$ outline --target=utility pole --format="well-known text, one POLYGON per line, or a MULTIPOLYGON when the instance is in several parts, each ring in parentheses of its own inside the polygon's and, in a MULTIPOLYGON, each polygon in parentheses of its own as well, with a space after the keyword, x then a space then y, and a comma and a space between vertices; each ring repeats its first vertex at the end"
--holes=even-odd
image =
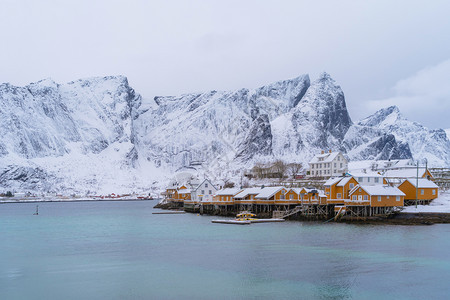
POLYGON ((418 185, 419 169, 419 161, 417 161, 417 168, 416 183, 416 197, 415 206, 417 209, 418 195, 418 185))

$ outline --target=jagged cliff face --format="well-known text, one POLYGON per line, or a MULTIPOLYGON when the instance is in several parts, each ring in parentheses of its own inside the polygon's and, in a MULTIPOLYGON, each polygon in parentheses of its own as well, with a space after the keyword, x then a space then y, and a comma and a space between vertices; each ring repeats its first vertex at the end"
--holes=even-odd
POLYGON ((0 161, 0 185, 18 190, 115 192, 147 189, 152 183, 183 169, 194 169, 207 174, 212 179, 238 175, 241 169, 252 167, 255 162, 278 159, 307 163, 314 154, 326 149, 341 150, 351 159, 428 158, 431 164, 450 165, 448 139, 443 130, 431 130, 403 118, 395 107, 382 110, 354 125, 348 113, 343 91, 326 72, 312 83, 307 74, 252 90, 221 91, 160 97, 143 101, 128 84, 127 79, 123 76, 85 79, 62 85, 47 79, 22 88, 6 84, 0 85, 0 161))
POLYGON ((408 145, 413 155, 414 159, 419 160, 427 159, 430 165, 441 166, 450 166, 450 142, 444 130, 440 129, 435 130, 431 130, 415 122, 410 121, 403 117, 396 105, 380 110, 374 114, 360 121, 358 125, 372 128, 392 134, 399 141, 404 145, 408 145))
POLYGON ((22 87, 16 87, 9 84, 0 85, 0 148, 0 183, 4 186, 12 186, 19 190, 25 189, 30 190, 51 190, 63 185, 70 186, 76 180, 81 187, 88 182, 97 184, 96 173, 108 173, 112 169, 131 164, 133 160, 134 142, 135 135, 133 121, 137 118, 141 99, 128 84, 127 78, 121 76, 115 77, 91 78, 60 85, 48 79, 22 87), (110 159, 104 155, 109 151, 113 151, 115 155, 109 155, 110 159), (114 166, 107 167, 114 162, 114 166))

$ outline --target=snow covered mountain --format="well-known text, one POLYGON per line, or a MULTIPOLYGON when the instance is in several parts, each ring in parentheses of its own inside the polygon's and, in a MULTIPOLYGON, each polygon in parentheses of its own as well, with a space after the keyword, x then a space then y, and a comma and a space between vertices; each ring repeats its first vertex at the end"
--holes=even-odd
POLYGON ((441 166, 450 166, 450 142, 444 129, 435 129, 431 130, 418 123, 408 120, 402 116, 397 106, 392 106, 381 110, 374 114, 360 121, 357 125, 373 128, 387 132, 395 136, 395 138, 405 144, 408 144, 415 160, 422 160, 427 159, 430 165, 441 166))
POLYGON ((115 77, 91 78, 60 85, 48 79, 22 87, 16 87, 9 84, 0 85, 0 161, 0 185, 19 190, 61 191, 100 190, 116 184, 117 176, 132 180, 135 174, 129 167, 133 163, 136 151, 134 147, 135 131, 134 121, 138 116, 141 99, 128 84, 127 78, 121 76, 115 77))
POLYGON ((318 151, 330 149, 342 151, 351 159, 427 158, 430 164, 450 165, 450 148, 449 141, 443 130, 431 130, 403 118, 395 107, 382 110, 354 125, 348 113, 343 91, 328 74, 324 73, 313 82, 305 75, 267 85, 253 90, 219 91, 142 99, 130 86, 124 76, 90 78, 60 85, 50 80, 45 80, 20 88, 5 83, 0 86, 0 187, 18 190, 109 193, 144 190, 178 171, 194 169, 216 180, 236 176, 245 168, 251 168, 254 163, 282 159, 288 162, 307 162, 318 151))

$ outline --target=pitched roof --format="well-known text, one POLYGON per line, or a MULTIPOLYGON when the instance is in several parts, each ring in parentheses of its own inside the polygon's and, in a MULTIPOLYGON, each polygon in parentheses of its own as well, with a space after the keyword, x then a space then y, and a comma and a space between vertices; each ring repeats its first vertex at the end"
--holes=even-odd
POLYGON ((304 190, 305 189, 306 192, 306 189, 305 188, 292 188, 288 189, 291 190, 295 192, 296 194, 300 194, 302 190, 304 190))
POLYGON ((263 199, 269 198, 271 197, 278 192, 283 189, 287 189, 285 187, 279 186, 277 187, 266 187, 260 190, 261 192, 254 198, 263 199))
POLYGON ((243 198, 251 194, 256 195, 260 193, 261 189, 260 187, 255 187, 257 188, 247 188, 243 190, 234 196, 236 198, 243 198))
POLYGON ((361 188, 366 191, 369 195, 374 196, 405 196, 405 194, 400 190, 396 187, 389 186, 383 185, 368 186, 364 185, 364 186, 359 185, 350 191, 350 195, 360 188, 361 188))
POLYGON ((330 152, 332 153, 326 152, 326 153, 315 155, 309 163, 316 163, 320 162, 321 163, 326 162, 324 163, 331 162, 338 156, 340 152, 330 152), (323 160, 320 160, 321 159, 323 160))
POLYGON ((354 177, 345 177, 336 185, 339 186, 345 186, 345 184, 346 184, 354 177))
POLYGON ((207 181, 211 186, 212 187, 217 190, 217 188, 213 185, 209 179, 204 179, 203 181, 194 187, 192 188, 194 192, 195 191, 199 189, 199 188, 203 183, 207 181))
POLYGON ((233 196, 239 193, 243 189, 235 188, 226 188, 224 189, 218 190, 215 195, 219 195, 217 196, 224 195, 231 195, 233 196))
MULTIPOLYGON (((417 168, 406 168, 408 169, 390 170, 389 170, 384 173, 384 177, 397 178, 413 178, 417 177, 417 168)), ((419 168, 419 177, 421 177, 425 174, 426 170, 426 168, 419 168)))
POLYGON ((381 178, 384 177, 376 172, 372 172, 372 171, 370 172, 348 172, 348 174, 352 175, 354 177, 377 177, 381 178))
POLYGON ((342 177, 333 177, 335 178, 331 178, 327 180, 324 184, 325 186, 329 186, 333 185, 337 183, 341 180, 342 180, 342 177))
MULTIPOLYGON (((438 188, 438 187, 434 182, 424 178, 419 178, 418 181, 418 187, 421 188, 438 188)), ((416 179, 408 179, 404 181, 406 181, 410 182, 415 188, 416 186, 416 179)))

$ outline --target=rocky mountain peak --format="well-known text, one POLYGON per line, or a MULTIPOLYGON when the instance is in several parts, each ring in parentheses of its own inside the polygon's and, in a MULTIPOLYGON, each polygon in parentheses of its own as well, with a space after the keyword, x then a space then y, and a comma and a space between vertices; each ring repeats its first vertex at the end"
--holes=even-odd
POLYGON ((372 126, 381 127, 393 125, 396 122, 400 120, 404 120, 404 118, 400 112, 399 108, 396 106, 391 106, 386 108, 382 108, 372 115, 358 122, 359 125, 366 126, 372 126))

